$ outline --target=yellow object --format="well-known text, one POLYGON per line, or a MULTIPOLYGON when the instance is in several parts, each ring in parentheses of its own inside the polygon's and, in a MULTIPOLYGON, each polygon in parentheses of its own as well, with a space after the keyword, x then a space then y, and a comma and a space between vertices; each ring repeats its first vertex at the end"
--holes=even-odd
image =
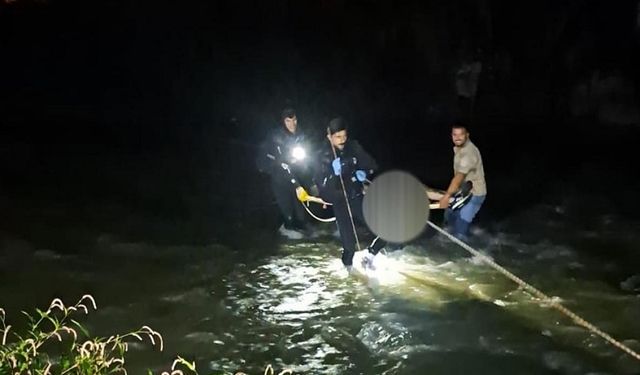
POLYGON ((296 193, 298 200, 300 200, 302 202, 307 202, 309 199, 309 195, 304 188, 300 187, 297 187, 296 189, 296 193))

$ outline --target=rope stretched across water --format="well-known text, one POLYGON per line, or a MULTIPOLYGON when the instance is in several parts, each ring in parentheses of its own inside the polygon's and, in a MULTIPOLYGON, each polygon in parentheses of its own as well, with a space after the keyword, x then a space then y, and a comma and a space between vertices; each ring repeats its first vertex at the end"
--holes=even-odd
POLYGON ((576 323, 601 337, 611 344, 640 361, 640 354, 630 348, 612 337, 559 303, 556 299, 550 297, 524 281, 493 261, 492 259, 476 250, 430 221, 427 221, 428 225, 447 237, 449 239, 483 261, 526 290, 533 294, 575 321, 576 323))

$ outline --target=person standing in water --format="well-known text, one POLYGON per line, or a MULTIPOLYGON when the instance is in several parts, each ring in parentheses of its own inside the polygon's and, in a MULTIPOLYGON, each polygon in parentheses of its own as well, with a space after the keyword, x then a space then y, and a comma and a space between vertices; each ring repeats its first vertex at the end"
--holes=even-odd
MULTIPOLYGON (((355 225, 365 225, 362 206, 364 193, 364 182, 378 169, 375 161, 363 148, 357 141, 348 139, 348 132, 346 120, 338 117, 331 120, 327 128, 328 144, 320 150, 314 172, 314 181, 322 199, 333 204, 333 208, 343 248, 342 255, 342 262, 350 271, 353 264, 353 258, 358 246, 356 240, 355 225)), ((363 267, 372 268, 373 257, 387 244, 384 240, 376 237, 368 247, 368 251, 363 260, 363 267)))
POLYGON ((454 153, 453 165, 454 175, 450 182, 449 186, 441 198, 439 202, 441 208, 446 208, 445 219, 450 229, 456 237, 464 241, 468 239, 470 226, 483 204, 487 194, 487 188, 486 184, 482 158, 479 150, 470 139, 470 134, 467 129, 466 125, 460 122, 455 122, 451 128, 451 137, 454 145, 453 149, 454 153), (471 182, 471 197, 468 202, 458 209, 450 208, 450 200, 463 186, 466 182, 471 182))
POLYGON ((306 160, 307 144, 304 133, 298 127, 296 111, 292 108, 285 108, 280 115, 281 126, 273 130, 260 145, 256 163, 259 171, 270 176, 271 188, 284 223, 279 228, 280 234, 290 239, 303 239, 305 230, 305 214, 296 197, 296 187, 308 185, 306 181, 311 179, 311 171, 306 160))

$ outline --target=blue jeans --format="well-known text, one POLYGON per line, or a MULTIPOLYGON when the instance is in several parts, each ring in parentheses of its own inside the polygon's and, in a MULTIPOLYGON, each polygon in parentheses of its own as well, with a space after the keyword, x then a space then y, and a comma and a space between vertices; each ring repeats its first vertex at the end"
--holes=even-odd
POLYGON ((480 209, 487 195, 479 196, 473 195, 468 203, 458 210, 452 210, 448 208, 445 213, 445 218, 448 228, 452 231, 454 236, 463 241, 468 240, 469 230, 470 226, 474 218, 480 209))

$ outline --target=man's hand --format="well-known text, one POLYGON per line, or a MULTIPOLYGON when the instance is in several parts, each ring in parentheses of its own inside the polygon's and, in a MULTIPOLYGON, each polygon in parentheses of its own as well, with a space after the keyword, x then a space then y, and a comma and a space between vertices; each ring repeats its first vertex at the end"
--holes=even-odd
POLYGON ((341 173, 341 159, 338 157, 332 161, 332 165, 333 171, 336 176, 339 176, 341 173))
POLYGON ((450 183, 448 188, 443 197, 439 200, 440 208, 447 208, 449 205, 449 201, 451 197, 460 187, 466 175, 460 172, 456 172, 450 183))
POLYGON ((309 195, 305 190, 305 189, 299 186, 295 189, 296 195, 299 201, 305 203, 303 202, 307 202, 309 199, 309 195))
POLYGON ((448 208, 449 205, 450 195, 447 193, 442 196, 442 197, 439 201, 439 207, 445 209, 443 208, 448 208))

